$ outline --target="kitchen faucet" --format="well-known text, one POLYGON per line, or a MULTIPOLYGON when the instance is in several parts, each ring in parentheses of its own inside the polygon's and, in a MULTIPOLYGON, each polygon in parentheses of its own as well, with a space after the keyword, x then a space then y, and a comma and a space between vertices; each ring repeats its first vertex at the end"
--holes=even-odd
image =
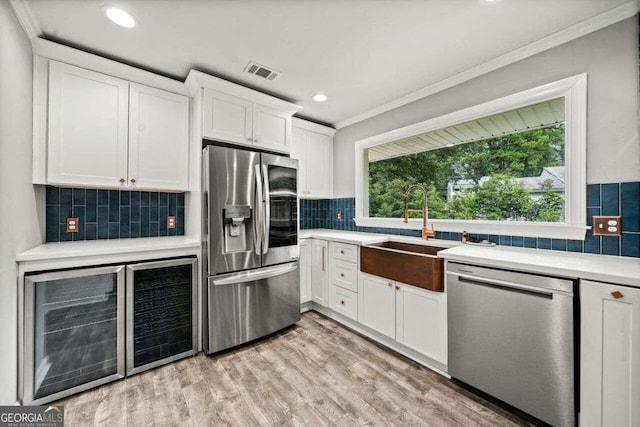
POLYGON ((408 216, 409 212, 422 212, 423 216, 422 239, 426 240, 430 237, 435 237, 436 233, 432 224, 430 231, 427 227, 428 216, 427 197, 427 192, 423 185, 415 184, 411 184, 407 189, 404 194, 405 205, 404 210, 404 223, 408 223, 408 216), (408 199, 410 194, 412 190, 416 189, 416 188, 421 190, 423 193, 423 202, 422 209, 408 209, 408 199))

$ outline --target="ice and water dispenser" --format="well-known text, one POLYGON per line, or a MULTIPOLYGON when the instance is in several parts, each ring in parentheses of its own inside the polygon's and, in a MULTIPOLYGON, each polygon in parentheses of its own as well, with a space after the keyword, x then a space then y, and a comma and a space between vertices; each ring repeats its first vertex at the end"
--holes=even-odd
POLYGON ((247 242, 252 242, 247 237, 251 216, 252 208, 248 205, 225 205, 223 212, 224 240, 224 253, 249 251, 254 248, 247 248, 247 242))

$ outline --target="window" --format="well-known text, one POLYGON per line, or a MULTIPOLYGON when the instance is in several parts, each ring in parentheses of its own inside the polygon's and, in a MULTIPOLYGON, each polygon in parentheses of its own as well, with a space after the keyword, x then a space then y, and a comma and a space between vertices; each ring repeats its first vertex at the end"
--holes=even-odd
MULTIPOLYGON (((420 228, 421 220, 416 218, 405 224, 401 221, 404 205, 403 193, 410 184, 421 184, 427 189, 429 218, 436 230, 565 238, 583 238, 585 230, 585 169, 586 75, 580 75, 493 101, 360 141, 356 143, 356 221, 357 225, 399 228, 420 228)), ((409 198, 409 208, 420 208, 423 194, 416 190, 409 198)))

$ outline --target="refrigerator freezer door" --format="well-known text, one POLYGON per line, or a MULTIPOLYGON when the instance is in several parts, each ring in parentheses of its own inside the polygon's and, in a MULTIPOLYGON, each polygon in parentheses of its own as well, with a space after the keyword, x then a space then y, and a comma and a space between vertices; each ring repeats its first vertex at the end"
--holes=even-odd
POLYGON ((264 336, 296 323, 300 318, 299 274, 297 262, 243 272, 212 277, 208 281, 208 333, 205 340, 205 351, 212 354, 264 336))
POLYGON ((260 165, 260 153, 217 146, 207 146, 203 153, 203 202, 205 211, 203 232, 204 270, 207 275, 213 275, 261 267, 261 243, 262 217, 261 213, 262 201, 256 190, 256 182, 260 182, 261 177, 256 175, 260 165))
POLYGON ((263 265, 267 266, 291 261, 299 258, 298 233, 298 207, 297 184, 297 174, 298 160, 290 158, 262 153, 262 165, 264 185, 263 187, 265 203, 265 225, 263 243, 263 265))

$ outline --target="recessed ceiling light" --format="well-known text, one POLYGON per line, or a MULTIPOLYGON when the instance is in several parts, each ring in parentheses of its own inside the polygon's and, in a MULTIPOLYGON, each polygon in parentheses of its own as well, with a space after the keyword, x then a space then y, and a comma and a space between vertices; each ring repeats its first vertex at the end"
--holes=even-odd
POLYGON ((317 102, 325 102, 328 98, 325 94, 321 93, 318 93, 313 96, 313 100, 317 102))
POLYGON ((135 19, 128 13, 121 9, 112 7, 109 7, 104 10, 105 15, 114 23, 120 26, 127 28, 133 28, 136 24, 135 19))

